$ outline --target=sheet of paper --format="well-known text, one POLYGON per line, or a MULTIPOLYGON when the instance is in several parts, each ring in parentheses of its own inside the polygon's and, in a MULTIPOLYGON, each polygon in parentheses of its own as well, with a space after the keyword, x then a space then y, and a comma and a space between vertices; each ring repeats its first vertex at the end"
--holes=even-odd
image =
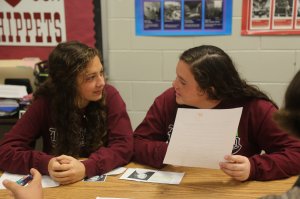
POLYGON ((106 173, 102 175, 97 175, 90 178, 86 178, 81 181, 92 182, 105 182, 107 176, 118 175, 124 172, 127 169, 124 167, 119 167, 117 168, 116 168, 112 170, 111 171, 106 173))
POLYGON ((184 173, 171 172, 163 171, 152 170, 146 169, 132 168, 128 168, 124 174, 119 179, 136 181, 145 182, 157 183, 172 184, 179 184, 181 181, 184 175, 184 173))
POLYGON ((81 181, 90 182, 105 182, 107 176, 105 175, 97 175, 95 176, 94 176, 90 178, 85 178, 81 181))
POLYGON ((126 169, 125 167, 119 167, 115 169, 114 169, 111 171, 104 174, 105 175, 109 176, 112 175, 118 175, 124 172, 126 169))
POLYGON ((230 154, 231 154, 235 140, 235 137, 237 133, 239 121, 242 113, 242 108, 226 109, 195 109, 179 108, 177 112, 172 134, 164 161, 165 164, 171 164, 181 166, 200 167, 218 169, 219 167, 219 162, 224 161, 224 156, 230 154))
MULTIPOLYGON (((6 172, 4 172, 0 178, 0 189, 5 189, 5 188, 2 183, 4 179, 7 179, 12 181, 16 181, 25 176, 26 175, 13 174, 6 172)), ((51 187, 55 187, 59 186, 59 183, 58 183, 54 181, 48 176, 43 175, 42 178, 42 187, 44 188, 51 187)))
POLYGON ((28 95, 26 88, 26 86, 18 85, 8 85, 0 84, 0 98, 15 98, 20 99, 24 97, 22 96, 28 95))

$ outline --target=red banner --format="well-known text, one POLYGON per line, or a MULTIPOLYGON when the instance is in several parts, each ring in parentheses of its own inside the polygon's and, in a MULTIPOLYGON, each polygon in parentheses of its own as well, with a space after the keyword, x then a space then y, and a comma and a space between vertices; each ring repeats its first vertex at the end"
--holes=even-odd
POLYGON ((51 2, 58 3, 54 1, 40 0, 2 0, 3 7, 0 10, 0 59, 21 59, 25 57, 38 57, 43 60, 48 58, 49 54, 52 50, 59 42, 64 41, 78 40, 90 46, 95 47, 94 14, 93 10, 94 10, 93 0, 64 0, 64 13, 61 7, 57 8, 57 7, 49 9, 51 2), (47 2, 47 6, 43 6, 40 10, 36 11, 33 6, 32 12, 27 10, 22 11, 22 5, 24 8, 24 4, 38 4, 43 5, 47 2))

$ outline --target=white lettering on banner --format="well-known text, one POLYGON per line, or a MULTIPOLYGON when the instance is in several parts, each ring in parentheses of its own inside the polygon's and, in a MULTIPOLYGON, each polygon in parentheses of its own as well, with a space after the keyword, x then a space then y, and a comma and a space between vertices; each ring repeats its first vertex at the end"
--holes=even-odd
POLYGON ((64 0, 0 0, 0 46, 56 46, 59 42, 66 41, 66 32, 65 17, 64 0))

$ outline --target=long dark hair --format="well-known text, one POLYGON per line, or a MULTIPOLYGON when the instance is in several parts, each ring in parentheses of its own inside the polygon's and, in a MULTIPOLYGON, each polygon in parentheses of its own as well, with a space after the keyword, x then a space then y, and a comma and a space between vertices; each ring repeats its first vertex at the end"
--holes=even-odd
POLYGON ((75 157, 87 155, 94 151, 101 146, 106 145, 107 141, 106 111, 105 100, 105 92, 99 101, 94 102, 90 102, 84 111, 79 109, 76 104, 75 100, 77 96, 76 79, 79 74, 86 69, 89 62, 96 56, 100 57, 100 56, 97 50, 79 42, 75 41, 60 43, 51 53, 48 60, 49 68, 49 77, 37 90, 34 94, 35 99, 36 98, 43 96, 48 98, 50 102, 51 118, 56 131, 56 139, 54 146, 53 154, 56 155, 64 154, 71 155, 75 157), (87 131, 84 134, 84 144, 83 151, 80 152, 81 148, 83 125, 87 131))
POLYGON ((189 65, 193 74, 195 79, 200 87, 207 93, 209 98, 215 100, 230 100, 235 99, 254 98, 258 98, 266 100, 272 102, 277 108, 277 106, 266 94, 261 91, 255 86, 247 84, 245 80, 242 80, 231 59, 224 51, 217 47, 209 45, 204 45, 192 48, 187 50, 181 54, 180 59, 189 65))
POLYGON ((290 83, 286 91, 284 100, 284 104, 282 108, 279 111, 274 114, 274 118, 280 127, 286 130, 300 138, 300 71, 298 71, 290 83))

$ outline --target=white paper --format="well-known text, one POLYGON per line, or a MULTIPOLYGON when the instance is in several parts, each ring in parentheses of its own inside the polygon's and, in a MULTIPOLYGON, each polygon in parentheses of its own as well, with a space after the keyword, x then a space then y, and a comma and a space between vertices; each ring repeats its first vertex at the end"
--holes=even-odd
MULTIPOLYGON (((5 172, 1 175, 0 180, 0 189, 5 189, 5 188, 2 183, 3 181, 3 180, 7 179, 15 182, 21 178, 25 176, 26 175, 13 174, 6 172, 5 172)), ((49 177, 50 176, 43 175, 42 178, 42 187, 44 188, 51 187, 55 187, 59 186, 59 183, 56 182, 49 177)))
POLYGON ((224 161, 224 156, 231 154, 235 140, 235 137, 237 133, 239 121, 242 113, 242 108, 226 109, 195 109, 179 108, 176 117, 172 134, 164 161, 165 164, 172 164, 182 166, 198 167, 218 169, 219 167, 219 162, 224 161))
POLYGON ((81 181, 88 182, 105 182, 107 176, 105 175, 97 175, 90 178, 85 179, 87 178, 85 178, 81 181))
POLYGON ((160 183, 169 184, 179 184, 182 179, 184 175, 184 173, 173 172, 161 171, 145 169, 133 168, 128 168, 124 174, 119 179, 136 181, 143 182, 160 183))
POLYGON ((125 167, 119 167, 115 169, 114 169, 111 171, 104 174, 105 175, 109 176, 114 175, 118 175, 124 172, 126 169, 125 167))
POLYGON ((19 107, 19 105, 17 101, 18 100, 12 99, 0 99, 0 107, 19 107))
POLYGON ((122 173, 127 169, 124 167, 120 167, 116 168, 112 170, 111 171, 106 173, 102 175, 97 175, 87 179, 83 179, 82 181, 89 182, 105 182, 107 176, 109 176, 118 175, 122 173))
POLYGON ((28 95, 26 88, 26 86, 18 85, 6 85, 0 84, 0 98, 15 98, 20 99, 24 97, 26 95, 28 95))

